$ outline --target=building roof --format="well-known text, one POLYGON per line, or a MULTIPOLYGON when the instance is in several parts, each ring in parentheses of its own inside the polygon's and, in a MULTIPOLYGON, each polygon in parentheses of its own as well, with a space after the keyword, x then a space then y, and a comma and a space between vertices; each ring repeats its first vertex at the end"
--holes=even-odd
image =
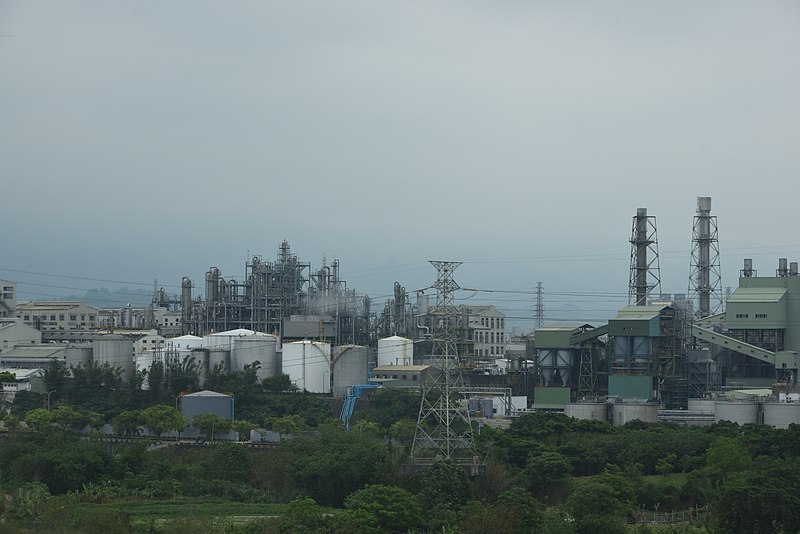
POLYGON ((728 298, 727 302, 738 303, 763 303, 767 302, 772 303, 779 302, 787 292, 787 288, 752 287, 745 288, 741 287, 736 289, 732 295, 728 298))
POLYGON ((65 351, 66 345, 44 344, 36 344, 34 345, 16 345, 12 348, 3 351, 0 355, 0 359, 17 358, 51 358, 59 356, 65 351))
POLYGON ((424 370, 430 367, 429 365, 386 365, 384 366, 378 366, 372 369, 373 372, 380 371, 380 372, 397 371, 416 372, 424 370))
POLYGON ((619 310, 614 320, 649 320, 658 317, 663 309, 670 306, 663 304, 658 305, 642 306, 629 306, 619 310))
POLYGON ((208 390, 205 390, 193 393, 181 395, 184 397, 222 397, 231 398, 231 395, 227 394, 220 393, 208 390))
POLYGON ((37 378, 43 376, 43 371, 40 369, 30 369, 8 368, 0 368, 0 373, 10 373, 15 375, 16 380, 21 381, 29 380, 32 378, 37 378))
POLYGON ((209 336, 223 336, 227 337, 244 336, 270 336, 270 334, 255 331, 246 329, 235 329, 230 331, 218 332, 209 334, 209 336))

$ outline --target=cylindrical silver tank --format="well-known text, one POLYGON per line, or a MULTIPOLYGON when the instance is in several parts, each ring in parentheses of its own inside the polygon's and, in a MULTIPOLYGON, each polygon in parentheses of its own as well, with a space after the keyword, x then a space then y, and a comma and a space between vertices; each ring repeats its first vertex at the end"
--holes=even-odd
POLYGON ((699 399, 689 398, 688 403, 687 411, 694 412, 698 412, 709 413, 713 414, 715 411, 715 401, 712 399, 699 399))
POLYGON ((596 420, 605 421, 607 414, 607 403, 578 403, 565 405, 564 414, 570 417, 583 420, 596 420))
POLYGON ((367 383, 369 368, 370 353, 368 347, 353 345, 346 345, 334 347, 333 352, 333 364, 332 368, 333 380, 333 396, 341 398, 347 394, 347 387, 357 384, 362 384, 367 383))
MULTIPOLYGON (((156 361, 162 361, 162 353, 159 351, 147 350, 135 355, 135 364, 137 372, 142 372, 146 373, 150 371, 152 364, 156 361)), ((142 389, 149 390, 149 384, 147 375, 145 373, 145 377, 142 383, 142 389)))
POLYGON ((787 428, 791 424, 800 424, 800 403, 764 403, 763 408, 764 424, 783 429, 787 428))
POLYGON ((330 393, 330 344, 306 341, 283 344, 282 361, 283 373, 288 374, 291 379, 300 390, 304 390, 314 393, 330 393))
POLYGON ((413 365, 413 340, 397 336, 392 336, 378 340, 378 366, 393 365, 413 365))
POLYGON ((134 349, 133 342, 129 339, 123 336, 115 335, 108 335, 99 337, 94 339, 92 345, 93 361, 99 365, 107 363, 113 368, 120 369, 123 381, 129 381, 134 371, 134 358, 133 360, 134 349))
POLYGON ((725 420, 743 425, 758 422, 758 403, 749 401, 715 401, 714 421, 717 422, 725 420))
POLYGON ((270 335, 255 335, 250 336, 235 338, 233 344, 233 349, 231 353, 231 368, 236 371, 242 371, 245 366, 259 362, 259 367, 257 373, 259 380, 269 377, 275 376, 278 372, 277 353, 277 337, 270 335))
POLYGON ((658 423, 658 404, 634 404, 618 403, 612 405, 612 426, 621 426, 630 421, 637 420, 647 423, 658 423))
POLYGON ((189 310, 191 306, 192 296, 192 281, 187 277, 183 277, 181 284, 181 308, 185 313, 189 310))
POLYGON ((211 349, 209 352, 209 357, 208 366, 209 372, 218 368, 220 368, 222 372, 226 373, 230 372, 230 352, 222 349, 211 349))
POLYGON ((93 353, 92 346, 88 344, 84 345, 70 345, 65 348, 65 356, 67 367, 78 366, 85 366, 91 363, 93 353))
POLYGON ((201 386, 204 385, 208 377, 209 350, 204 348, 196 348, 191 350, 190 357, 191 361, 197 366, 199 373, 199 381, 201 386))

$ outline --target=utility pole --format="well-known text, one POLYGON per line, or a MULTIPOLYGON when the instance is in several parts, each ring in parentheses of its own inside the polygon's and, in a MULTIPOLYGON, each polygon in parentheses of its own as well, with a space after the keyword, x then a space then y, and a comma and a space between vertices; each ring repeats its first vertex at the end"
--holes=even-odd
POLYGON ((453 292, 459 288, 453 277, 453 272, 462 262, 430 261, 439 273, 434 287, 437 291, 437 303, 430 313, 432 320, 432 344, 431 365, 422 389, 422 396, 416 429, 410 457, 404 469, 409 474, 419 474, 437 461, 446 460, 452 461, 462 466, 472 475, 481 474, 485 467, 475 453, 473 433, 465 397, 460 390, 464 385, 457 350, 457 332, 458 310, 454 305, 453 292))

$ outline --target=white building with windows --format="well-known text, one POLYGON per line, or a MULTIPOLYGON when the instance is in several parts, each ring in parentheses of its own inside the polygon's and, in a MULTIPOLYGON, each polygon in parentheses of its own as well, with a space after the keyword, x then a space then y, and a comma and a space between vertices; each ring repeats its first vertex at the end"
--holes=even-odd
POLYGON ((15 317, 17 304, 16 301, 16 283, 9 281, 0 279, 0 318, 15 317))
POLYGON ((17 304, 16 317, 20 318, 25 323, 43 332, 52 331, 80 331, 101 328, 99 310, 85 305, 77 301, 30 301, 17 304))
POLYGON ((468 307, 467 327, 470 338, 473 342, 473 353, 475 358, 484 360, 505 359, 506 334, 505 329, 505 314, 497 310, 493 304, 484 306, 472 306, 468 307))

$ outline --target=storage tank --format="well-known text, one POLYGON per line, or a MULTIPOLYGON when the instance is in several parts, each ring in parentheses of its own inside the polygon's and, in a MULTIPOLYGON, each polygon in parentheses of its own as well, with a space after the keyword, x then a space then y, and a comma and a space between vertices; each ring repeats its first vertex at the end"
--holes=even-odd
POLYGON ((265 334, 234 338, 233 349, 231 353, 231 368, 235 371, 242 371, 246 365, 252 365, 256 362, 260 363, 256 374, 259 380, 269 377, 272 377, 278 374, 277 349, 277 337, 270 335, 265 334))
POLYGON ((800 424, 800 403, 763 403, 763 410, 764 424, 772 426, 781 429, 786 429, 792 424, 800 424))
POLYGON ((355 345, 347 345, 343 346, 338 346, 333 349, 333 364, 332 368, 333 384, 333 395, 339 398, 343 398, 347 392, 347 387, 357 384, 362 384, 367 383, 369 371, 370 352, 367 347, 355 345))
POLYGON ((108 363, 112 368, 121 369, 121 377, 125 382, 129 381, 135 368, 133 355, 134 351, 133 341, 123 336, 117 335, 106 335, 94 339, 92 345, 92 352, 93 360, 96 364, 101 365, 108 363))
POLYGON ((594 403, 582 403, 566 404, 564 411, 565 415, 578 419, 585 420, 593 420, 606 421, 607 413, 607 403, 596 402, 594 403))
POLYGON ((378 356, 377 360, 378 366, 393 365, 413 365, 413 340, 397 336, 392 336, 378 340, 378 356))
POLYGON ((178 349, 185 348, 189 349, 196 348, 200 348, 204 347, 204 339, 201 337, 190 335, 184 335, 178 337, 167 339, 167 345, 178 349))
POLYGON ((300 390, 304 390, 314 393, 330 393, 330 344, 304 340, 283 345, 282 360, 283 373, 288 374, 292 381, 300 390))
POLYGON ((711 413, 712 415, 715 411, 715 401, 712 399, 693 399, 688 399, 688 404, 687 411, 694 412, 711 413))
POLYGON ((758 403, 749 401, 715 401, 714 421, 717 422, 725 420, 743 425, 758 422, 758 403))
POLYGON ((232 351, 235 340, 242 337, 261 336, 269 336, 269 334, 246 329, 235 329, 228 331, 213 333, 204 337, 202 346, 209 349, 213 349, 216 348, 224 350, 232 351))
POLYGON ((88 366, 92 361, 93 353, 92 346, 88 344, 84 345, 70 345, 65 348, 65 358, 67 367, 88 366))
POLYGON ((222 349, 213 349, 209 351, 208 367, 209 373, 220 367, 221 371, 225 373, 230 372, 230 352, 222 349))
POLYGON ((204 348, 197 348, 191 350, 189 358, 192 363, 197 366, 200 386, 203 386, 208 378, 208 372, 209 350, 204 348))
POLYGON ((135 364, 137 372, 145 373, 145 375, 141 386, 143 390, 150 390, 147 373, 149 372, 154 361, 162 361, 162 354, 160 351, 146 350, 134 356, 135 364))
POLYGON ((617 403, 612 405, 612 426, 621 426, 630 421, 637 420, 647 423, 658 423, 658 404, 637 404, 617 403))

